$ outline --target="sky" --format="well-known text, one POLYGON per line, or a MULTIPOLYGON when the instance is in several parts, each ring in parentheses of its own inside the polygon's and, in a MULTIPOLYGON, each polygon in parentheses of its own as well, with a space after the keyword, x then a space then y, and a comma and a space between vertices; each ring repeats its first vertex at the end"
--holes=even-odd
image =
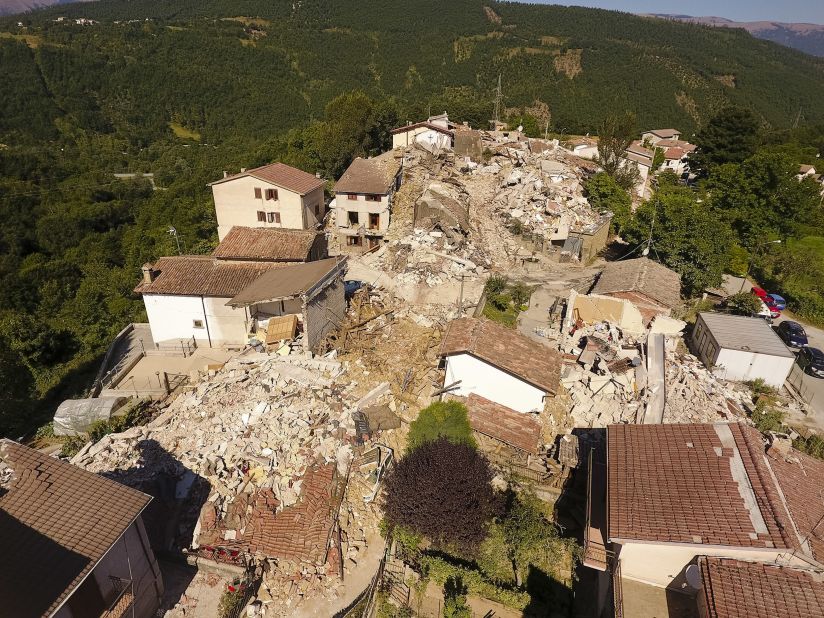
POLYGON ((654 13, 683 14, 695 16, 717 16, 739 21, 764 21, 803 22, 824 24, 824 0, 783 0, 779 2, 771 0, 692 0, 688 2, 669 0, 572 0, 565 2, 553 2, 546 0, 532 0, 540 3, 584 6, 636 13, 654 13))

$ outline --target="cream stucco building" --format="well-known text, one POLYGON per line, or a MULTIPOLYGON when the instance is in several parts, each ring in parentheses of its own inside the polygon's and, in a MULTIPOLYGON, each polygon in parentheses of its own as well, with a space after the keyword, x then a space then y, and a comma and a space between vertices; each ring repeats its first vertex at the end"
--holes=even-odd
POLYGON ((313 175, 282 163, 274 163, 249 170, 242 170, 239 174, 231 175, 225 174, 224 178, 209 184, 212 189, 218 226, 218 236, 221 241, 233 226, 264 228, 313 229, 321 223, 326 213, 323 181, 313 175))

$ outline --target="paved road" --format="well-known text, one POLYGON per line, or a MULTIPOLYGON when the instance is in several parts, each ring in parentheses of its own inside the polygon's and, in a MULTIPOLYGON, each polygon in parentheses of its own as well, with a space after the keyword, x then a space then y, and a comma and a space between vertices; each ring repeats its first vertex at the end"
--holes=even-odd
MULTIPOLYGON (((816 426, 819 430, 824 431, 824 379, 803 374, 801 383, 801 387, 804 391, 807 399, 811 401, 812 414, 810 420, 814 421, 816 426)), ((819 328, 803 324, 808 337, 809 346, 818 348, 824 350, 824 330, 819 328)), ((783 315, 773 322, 776 325, 785 320, 790 319, 794 319, 800 322, 795 316, 787 316, 783 315)))

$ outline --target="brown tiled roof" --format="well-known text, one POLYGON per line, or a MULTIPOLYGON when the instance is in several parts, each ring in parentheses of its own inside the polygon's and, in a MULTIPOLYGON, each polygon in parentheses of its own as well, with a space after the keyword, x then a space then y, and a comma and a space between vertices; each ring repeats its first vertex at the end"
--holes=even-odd
POLYGON ((654 151, 645 147, 639 140, 634 140, 627 149, 627 153, 633 153, 641 156, 650 160, 654 157, 654 151))
POLYGON ((799 532, 806 542, 805 552, 809 553, 818 561, 824 563, 824 461, 792 449, 788 458, 780 457, 772 450, 768 451, 768 461, 776 477, 791 516, 799 532))
POLYGON ((149 496, 9 440, 0 440, 0 479, 11 470, 11 479, 0 488, 0 546, 4 555, 0 565, 0 614, 20 618, 51 615, 72 593, 105 554, 120 538, 150 501, 149 496))
POLYGON ((562 358, 558 352, 528 338, 511 329, 506 328, 486 319, 460 318, 449 323, 441 344, 440 356, 445 356, 463 353, 468 353, 517 377, 553 395, 557 393, 560 377, 562 358))
POLYGON ((796 618, 818 618, 824 615, 824 575, 821 571, 723 558, 701 556, 698 561, 701 571, 702 589, 699 593, 706 603, 707 618, 753 618, 761 616, 796 618))
POLYGON ((233 226, 215 250, 213 256, 220 259, 299 262, 308 261, 314 243, 320 234, 313 230, 303 230, 276 228, 256 228, 233 226))
POLYGON ((541 426, 538 420, 528 413, 521 413, 473 393, 468 396, 466 403, 469 421, 474 431, 524 451, 535 454, 538 450, 541 431, 541 426))
POLYGON ((402 165, 401 160, 397 159, 393 150, 378 156, 369 159, 357 158, 352 162, 335 185, 334 189, 336 193, 351 193, 384 195, 389 192, 402 165))
POLYGON ((618 539, 760 548, 800 548, 800 543, 771 475, 764 453, 763 439, 756 429, 738 423, 718 424, 615 425, 608 426, 608 537, 618 539), (748 510, 747 505, 756 505, 753 511, 748 510))
POLYGON ((307 194, 324 185, 322 180, 311 174, 304 171, 279 162, 273 163, 232 175, 209 184, 210 186, 247 176, 251 176, 302 195, 307 194))
POLYGON ((308 291, 314 286, 322 281, 335 270, 343 272, 346 262, 345 258, 334 257, 316 261, 298 264, 282 264, 280 268, 269 271, 254 280, 240 290, 226 305, 235 307, 246 306, 262 302, 272 301, 295 297, 308 291))
POLYGON ((157 274, 151 283, 142 282, 133 290, 137 293, 148 294, 182 295, 231 298, 265 272, 286 265, 269 262, 232 262, 216 259, 210 256, 171 256, 161 258, 153 265, 153 269, 157 274))
POLYGON ((220 547, 283 560, 290 560, 321 565, 325 562, 327 546, 331 530, 336 518, 334 490, 336 463, 310 466, 303 475, 300 498, 296 504, 277 512, 279 503, 271 489, 262 489, 253 494, 239 494, 234 500, 225 518, 234 521, 237 537, 229 541, 224 540, 228 528, 225 520, 219 520, 214 505, 207 503, 203 508, 200 519, 201 533, 197 542, 202 546, 220 547))
POLYGON ((452 136, 453 132, 445 128, 426 121, 425 121, 415 123, 402 126, 391 130, 390 133, 394 135, 395 134, 403 133, 420 127, 424 127, 441 133, 447 135, 452 136))
POLYGON ((639 292, 667 307, 673 308, 680 303, 680 275, 666 267, 647 258, 638 258, 607 263, 591 293, 606 295, 618 292, 639 292))
POLYGON ((696 148, 696 146, 684 140, 670 139, 663 139, 656 143, 656 147, 661 148, 681 148, 686 153, 693 152, 696 148))
POLYGON ((646 133, 651 133, 663 139, 669 139, 673 138, 677 135, 681 135, 681 131, 671 128, 666 129, 660 129, 650 130, 646 133))
POLYGON ((678 147, 671 147, 666 149, 665 154, 665 159, 670 160, 680 160, 685 156, 686 152, 682 148, 678 147))

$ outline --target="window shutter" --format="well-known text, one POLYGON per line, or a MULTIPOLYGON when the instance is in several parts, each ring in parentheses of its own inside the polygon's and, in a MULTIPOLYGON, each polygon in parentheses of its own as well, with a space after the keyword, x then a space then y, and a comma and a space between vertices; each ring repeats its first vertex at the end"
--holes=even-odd
POLYGON ((275 189, 273 191, 273 198, 274 200, 278 200, 278 191, 279 190, 275 189))
POLYGON ((276 212, 277 213, 273 213, 275 218, 275 222, 277 223, 281 223, 281 218, 280 213, 276 212))
POLYGON ((266 220, 266 213, 263 211, 257 211, 257 218, 258 222, 265 222, 266 220))
POLYGON ((257 187, 255 188, 254 189, 254 195, 256 199, 260 199, 262 194, 261 189, 262 188, 257 187))

